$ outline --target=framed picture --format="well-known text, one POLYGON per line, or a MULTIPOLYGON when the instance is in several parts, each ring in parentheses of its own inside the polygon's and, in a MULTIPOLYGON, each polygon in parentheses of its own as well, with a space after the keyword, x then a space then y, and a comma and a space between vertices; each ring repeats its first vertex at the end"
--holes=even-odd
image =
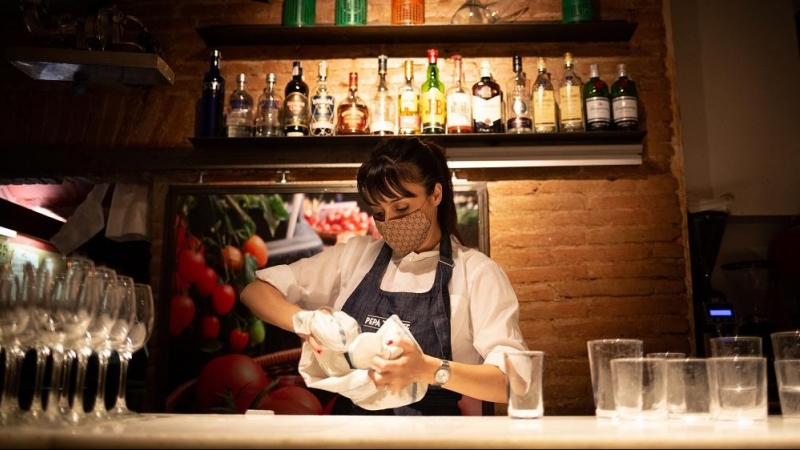
MULTIPOLYGON (((267 403, 273 399, 278 383, 299 388, 305 384, 296 372, 301 341, 295 334, 263 322, 239 301, 239 293, 254 277, 256 269, 289 263, 317 254, 327 247, 359 235, 379 236, 369 209, 360 199, 353 183, 322 184, 285 183, 272 185, 198 185, 170 187, 167 197, 167 218, 163 264, 163 285, 161 317, 167 318, 161 325, 168 348, 158 365, 163 403, 165 412, 196 413, 242 413, 249 409, 279 409, 267 403)), ((465 244, 488 254, 488 210, 486 184, 462 182, 454 185, 459 230, 465 244)), ((332 396, 324 392, 313 391, 318 402, 309 399, 301 408, 295 404, 293 413, 330 413, 332 396)))

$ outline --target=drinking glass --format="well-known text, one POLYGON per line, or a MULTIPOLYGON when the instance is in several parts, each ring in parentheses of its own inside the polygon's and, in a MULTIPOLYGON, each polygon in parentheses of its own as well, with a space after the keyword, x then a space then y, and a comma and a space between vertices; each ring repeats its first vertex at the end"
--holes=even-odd
POLYGON ((19 391, 20 371, 26 352, 21 339, 28 331, 30 323, 30 312, 25 302, 27 298, 19 294, 21 278, 8 265, 4 265, 0 274, 0 343, 5 351, 5 369, 2 398, 0 402, 0 425, 11 425, 17 423, 22 412, 19 403, 18 395, 19 391))
POLYGON ((154 303, 152 291, 150 285, 137 283, 134 286, 136 305, 136 313, 130 330, 123 344, 118 349, 120 360, 120 373, 118 393, 115 406, 108 413, 112 416, 134 416, 139 414, 127 408, 126 399, 127 371, 134 353, 144 347, 152 334, 154 323, 154 303))

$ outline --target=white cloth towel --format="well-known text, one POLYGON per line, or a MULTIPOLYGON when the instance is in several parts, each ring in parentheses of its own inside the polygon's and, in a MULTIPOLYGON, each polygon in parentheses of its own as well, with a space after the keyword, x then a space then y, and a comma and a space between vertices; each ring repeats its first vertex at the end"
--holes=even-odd
POLYGON ((357 339, 360 335, 360 328, 353 318, 342 311, 328 312, 318 310, 297 312, 293 318, 294 332, 313 335, 324 351, 318 355, 307 343, 303 343, 298 369, 307 386, 340 394, 352 400, 354 404, 368 410, 377 410, 405 406, 422 399, 427 391, 427 385, 414 382, 399 392, 393 392, 386 389, 377 389, 366 369, 352 368, 345 355, 349 352, 355 361, 371 360, 363 352, 375 351, 382 356, 391 359, 398 357, 402 352, 395 346, 384 346, 385 341, 404 338, 420 346, 397 315, 388 318, 375 334, 379 336, 382 348, 377 349, 373 339, 357 339))
POLYGON ((62 254, 66 255, 74 251, 103 229, 105 222, 105 218, 102 203, 108 188, 107 182, 95 185, 84 200, 56 233, 51 237, 50 241, 62 254))
POLYGON ((141 184, 131 184, 117 183, 114 188, 112 199, 106 226, 105 237, 120 242, 136 240, 149 240, 149 208, 148 204, 149 190, 149 185, 141 184))

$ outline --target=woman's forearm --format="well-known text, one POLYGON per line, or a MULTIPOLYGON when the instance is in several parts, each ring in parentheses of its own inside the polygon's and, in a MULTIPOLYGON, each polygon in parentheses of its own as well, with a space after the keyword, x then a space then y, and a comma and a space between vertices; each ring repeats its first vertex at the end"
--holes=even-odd
MULTIPOLYGON (((443 385, 444 388, 476 399, 498 403, 507 403, 507 398, 505 374, 497 367, 489 364, 482 364, 478 365, 461 363, 450 361, 451 376, 448 382, 443 385)), ((440 364, 440 359, 434 357, 426 356, 426 362, 428 377, 423 381, 431 385, 434 381, 434 375, 440 364)))
POLYGON ((298 305, 288 302, 285 298, 275 287, 270 284, 257 279, 249 284, 240 292, 240 299, 244 305, 248 307, 255 315, 266 322, 288 331, 294 331, 292 320, 292 316, 296 313, 302 310, 298 305))

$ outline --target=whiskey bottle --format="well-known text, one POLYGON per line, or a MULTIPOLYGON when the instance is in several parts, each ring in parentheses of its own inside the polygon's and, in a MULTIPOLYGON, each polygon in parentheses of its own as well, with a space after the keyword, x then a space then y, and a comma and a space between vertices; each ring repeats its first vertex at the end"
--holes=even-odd
POLYGON ((283 135, 283 119, 282 115, 283 109, 283 98, 275 91, 276 75, 273 73, 269 73, 266 78, 267 84, 263 92, 259 97, 257 103, 258 107, 258 111, 255 123, 255 137, 274 137, 283 135))
POLYGON ((472 87, 472 106, 473 128, 475 133, 502 133, 504 128, 503 119, 503 109, 502 92, 499 84, 492 78, 489 62, 485 60, 481 62, 481 78, 472 87))
POLYGON ((540 57, 537 63, 537 77, 533 85, 532 92, 534 131, 537 133, 549 133, 558 131, 557 120, 557 105, 555 99, 555 91, 546 68, 545 59, 540 57))
POLYGON ((472 133, 473 129, 472 121, 471 94, 464 87, 462 64, 462 56, 457 54, 451 56, 455 66, 452 88, 448 89, 446 100, 446 130, 447 134, 472 133))
POLYGON ((588 131, 599 131, 608 130, 611 125, 611 111, 608 86, 599 76, 599 71, 597 63, 590 65, 590 78, 584 87, 583 92, 586 117, 586 126, 588 131))
POLYGON ((332 136, 334 133, 334 123, 335 101, 329 90, 327 79, 327 62, 323 60, 318 63, 318 76, 310 98, 311 106, 311 111, 310 132, 312 136, 332 136))
POLYGON ((337 120, 336 135, 352 135, 369 134, 369 111, 367 106, 358 94, 358 74, 352 71, 349 75, 349 92, 347 98, 340 103, 337 109, 337 120))
POLYGON ((560 122, 561 130, 565 132, 571 132, 584 131, 583 110, 582 92, 583 84, 581 79, 574 70, 573 59, 571 53, 565 53, 564 58, 564 73, 563 78, 559 84, 559 96, 560 122))
POLYGON ((618 77, 611 86, 611 99, 614 125, 616 129, 623 130, 638 130, 638 94, 635 82, 628 78, 626 64, 618 64, 617 69, 618 77))
POLYGON ((435 49, 428 49, 428 58, 427 77, 421 88, 420 101, 421 110, 420 113, 422 134, 445 134, 446 112, 446 106, 445 87, 439 76, 439 69, 437 64, 438 58, 438 51, 435 49))
POLYGON ((420 134, 420 100, 419 89, 414 85, 413 61, 407 59, 404 64, 404 84, 398 88, 398 134, 405 135, 411 135, 420 134))
POLYGON ((302 66, 300 61, 293 61, 292 77, 285 87, 284 100, 284 132, 286 136, 292 137, 309 135, 310 112, 308 95, 309 91, 307 84, 303 81, 302 70, 302 66))
POLYGON ((371 99, 370 112, 370 123, 369 127, 372 134, 381 135, 391 135, 395 134, 396 124, 396 113, 397 103, 386 82, 387 64, 388 59, 386 55, 378 55, 378 82, 373 91, 371 99))
POLYGON ((253 128, 253 98, 246 90, 246 74, 242 73, 237 75, 237 87, 232 93, 229 100, 226 123, 226 137, 251 137, 253 128))
POLYGON ((198 137, 219 137, 223 135, 224 127, 224 105, 225 81, 220 73, 221 51, 214 49, 211 53, 209 71, 204 75, 202 96, 199 107, 198 121, 200 122, 198 129, 198 137))
POLYGON ((512 64, 514 75, 508 82, 506 93, 508 97, 506 112, 507 121, 506 126, 507 133, 515 133, 520 134, 533 132, 533 122, 531 118, 531 110, 530 105, 531 97, 529 84, 522 67, 522 59, 519 55, 515 55, 512 60, 512 64))

